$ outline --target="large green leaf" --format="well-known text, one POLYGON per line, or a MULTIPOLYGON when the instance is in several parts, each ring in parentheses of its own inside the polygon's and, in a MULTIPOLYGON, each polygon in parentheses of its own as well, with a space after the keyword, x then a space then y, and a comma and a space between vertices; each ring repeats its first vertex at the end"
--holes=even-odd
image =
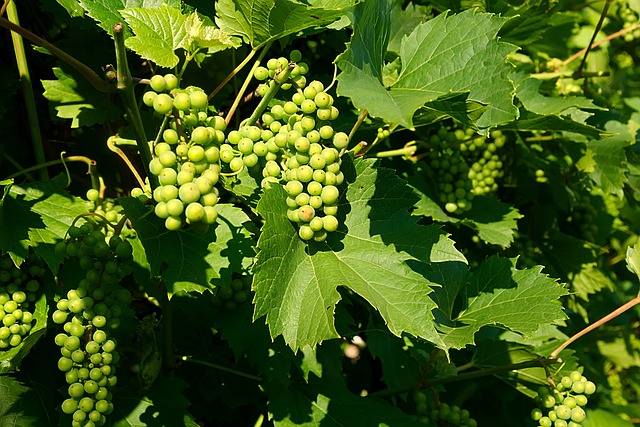
POLYGON ((472 209, 465 213, 465 217, 462 221, 462 223, 472 228, 478 232, 478 237, 485 242, 498 245, 502 247, 507 247, 513 242, 514 234, 517 229, 517 222, 522 216, 516 208, 489 197, 474 197, 472 204, 472 209))
POLYGON ((628 169, 626 164, 627 160, 625 149, 636 142, 636 134, 640 126, 640 114, 635 113, 627 125, 613 121, 607 123, 605 127, 610 132, 616 133, 616 135, 599 140, 590 141, 588 145, 589 149, 593 151, 596 164, 595 169, 591 174, 592 178, 602 189, 606 193, 613 193, 622 198, 624 184, 627 180, 626 173, 628 169))
POLYGON ((473 272, 468 285, 464 287, 459 295, 463 304, 463 309, 452 319, 454 323, 449 326, 442 326, 446 346, 454 348, 461 348, 474 342, 474 335, 484 326, 496 326, 522 334, 532 334, 543 324, 553 324, 566 318, 562 305, 558 299, 568 292, 554 280, 541 273, 542 267, 520 270, 515 269, 513 260, 493 256, 481 264, 477 271, 473 272))
POLYGON ((138 200, 134 198, 121 198, 119 200, 132 222, 145 249, 146 257, 151 268, 150 272, 152 276, 162 276, 170 296, 177 292, 202 292, 213 287, 212 280, 224 277, 229 278, 233 271, 239 271, 247 267, 253 254, 251 245, 253 241, 248 238, 249 233, 240 225, 248 219, 239 209, 224 205, 218 206, 219 212, 218 223, 205 233, 199 234, 189 230, 169 231, 165 228, 163 221, 159 219, 138 200))
POLYGON ((292 0, 220 0, 216 2, 216 24, 223 30, 230 34, 240 36, 255 49, 280 38, 311 28, 327 26, 342 16, 354 4, 354 0, 337 0, 319 7, 314 7, 304 3, 292 0))
POLYGON ((336 61, 342 72, 338 77, 338 94, 350 97, 356 107, 368 110, 371 115, 412 128, 414 113, 426 103, 453 92, 469 92, 469 101, 488 105, 477 121, 478 127, 488 127, 511 121, 519 115, 513 103, 513 86, 507 76, 510 67, 505 61, 505 57, 515 50, 515 46, 497 41, 497 33, 506 20, 490 14, 477 13, 472 10, 449 16, 444 13, 416 27, 411 34, 402 40, 400 51, 402 69, 396 82, 389 88, 385 88, 378 77, 381 73, 377 65, 382 63, 388 39, 389 21, 382 17, 388 5, 386 0, 368 1, 357 8, 353 36, 348 48, 336 61))
POLYGON ((431 17, 429 13, 431 10, 429 7, 410 3, 403 8, 403 1, 395 1, 390 13, 390 23, 389 40, 387 49, 392 52, 400 53, 402 38, 409 34, 414 30, 416 26, 426 21, 431 17))
POLYGON ((63 239, 69 227, 77 216, 87 212, 89 207, 86 201, 69 195, 63 188, 67 177, 59 176, 49 181, 39 182, 27 185, 9 185, 4 188, 4 194, 0 204, 0 250, 8 252, 15 262, 19 263, 27 257, 29 248, 33 247, 36 253, 44 259, 55 275, 61 258, 54 255, 53 245, 63 239))
POLYGON ((172 68, 178 64, 180 58, 175 54, 175 50, 188 47, 189 39, 185 24, 187 17, 182 14, 179 8, 163 5, 156 9, 139 8, 127 8, 120 12, 127 23, 136 35, 125 40, 126 46, 134 51, 144 58, 152 61, 162 67, 172 68))
POLYGON ((259 252, 254 270, 255 310, 254 319, 265 315, 273 337, 283 335, 287 344, 296 349, 338 336, 334 323, 334 309, 341 297, 336 288, 341 285, 361 296, 380 312, 392 333, 398 335, 405 332, 437 342, 431 312, 435 305, 430 297, 431 283, 415 271, 424 268, 419 265, 432 259, 461 261, 465 259, 435 225, 427 227, 417 224, 417 218, 409 215, 407 211, 416 200, 409 187, 389 170, 377 168, 373 160, 357 160, 353 163, 344 159, 343 168, 349 187, 341 195, 339 216, 342 225, 323 242, 304 242, 298 237, 296 229, 286 216, 285 193, 281 186, 275 185, 265 192, 258 206, 258 211, 266 220, 258 244, 259 252))
POLYGON ((51 103, 55 110, 58 118, 71 119, 71 127, 90 126, 119 118, 121 114, 120 110, 111 101, 110 97, 92 87, 83 79, 76 80, 73 76, 67 74, 60 68, 54 67, 53 72, 57 80, 42 80, 41 82, 45 90, 43 94, 51 103))
MULTIPOLYGON (((85 10, 90 17, 97 21, 98 25, 111 35, 113 35, 113 28, 115 24, 123 21, 119 11, 126 8, 137 8, 152 9, 157 8, 164 4, 174 7, 179 8, 181 4, 181 0, 79 0, 80 4, 85 10)), ((125 37, 129 37, 131 34, 128 28, 125 27, 125 37)))

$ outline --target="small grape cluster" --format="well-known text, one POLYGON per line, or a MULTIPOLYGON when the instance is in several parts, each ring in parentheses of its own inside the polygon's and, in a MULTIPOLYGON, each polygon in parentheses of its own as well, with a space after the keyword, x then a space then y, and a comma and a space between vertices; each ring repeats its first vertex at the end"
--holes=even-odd
POLYGON ((274 83, 272 79, 282 70, 286 68, 291 63, 295 64, 289 76, 289 80, 281 85, 282 90, 288 90, 292 88, 304 88, 306 85, 306 79, 305 75, 309 71, 309 67, 305 62, 301 62, 302 56, 300 50, 292 50, 289 55, 289 60, 286 57, 272 58, 267 61, 266 67, 262 66, 258 66, 254 71, 254 78, 260 81, 267 81, 257 86, 256 93, 260 96, 265 96, 274 83))
POLYGON ((531 416, 534 421, 537 421, 540 427, 580 427, 587 416, 583 408, 587 404, 588 400, 587 396, 592 394, 596 391, 596 387, 594 383, 588 380, 578 371, 573 371, 567 376, 562 377, 553 390, 549 387, 541 387, 538 391, 538 395, 536 399, 539 406, 531 411, 531 416))
POLYGON ((431 148, 426 157, 427 163, 429 167, 426 172, 428 177, 434 180, 438 194, 439 201, 448 213, 459 214, 472 208, 473 197, 481 195, 488 195, 498 190, 498 180, 504 175, 503 168, 503 162, 498 154, 499 150, 506 142, 506 136, 499 131, 492 131, 490 139, 476 134, 472 128, 458 129, 452 132, 445 127, 441 127, 438 132, 430 137, 428 142, 431 148))
MULTIPOLYGON (((104 225, 103 230, 109 239, 114 233, 114 226, 118 224, 124 219, 125 215, 122 207, 114 199, 106 197, 105 198, 101 198, 99 190, 91 188, 86 192, 86 199, 93 203, 90 211, 102 217, 99 221, 94 221, 96 226, 104 225), (104 224, 104 220, 105 220, 113 226, 108 226, 104 224)), ((128 227, 122 227, 120 230, 121 236, 126 237, 135 236, 135 229, 128 227)), ((92 220, 89 216, 86 220, 92 220)))
POLYGON ((149 165, 150 172, 158 178, 159 186, 154 189, 153 197, 156 202, 155 215, 165 220, 165 225, 168 230, 178 230, 188 223, 198 231, 206 231, 210 225, 216 222, 218 214, 215 208, 219 198, 219 191, 215 186, 219 180, 221 155, 220 146, 225 140, 226 123, 221 116, 208 116, 208 97, 200 88, 190 87, 184 90, 178 88, 178 80, 173 74, 155 75, 150 80, 151 90, 144 94, 143 100, 146 105, 152 106, 156 112, 169 118, 169 125, 162 133, 162 141, 154 145, 154 156, 149 165))
POLYGON ((212 304, 216 307, 223 307, 228 310, 232 310, 236 308, 238 304, 241 304, 246 301, 249 297, 251 289, 252 276, 248 275, 244 275, 233 278, 230 287, 218 287, 216 293, 212 299, 212 304))
POLYGON ((110 331, 119 327, 121 313, 131 304, 131 293, 119 285, 120 281, 131 272, 133 259, 131 243, 116 236, 107 239, 106 235, 91 223, 86 223, 79 227, 73 226, 68 230, 69 240, 58 243, 54 249, 58 255, 77 259, 80 267, 87 272, 76 288, 68 291, 66 297, 57 300, 57 309, 52 316, 53 323, 62 324, 64 331, 55 336, 55 342, 60 348, 61 356, 58 362, 58 369, 65 373, 69 397, 63 401, 61 408, 64 413, 72 416, 72 427, 87 427, 100 426, 106 424, 106 416, 113 411, 112 393, 108 390, 117 384, 116 365, 119 359, 116 340, 111 337, 110 331))
MULTIPOLYGON (((263 188, 270 182, 283 182, 287 193, 288 218, 298 225, 298 235, 305 241, 311 240, 324 241, 328 232, 335 231, 339 225, 336 217, 339 194, 338 188, 344 180, 344 175, 340 170, 341 163, 340 154, 348 147, 349 137, 343 132, 336 132, 330 123, 340 115, 332 96, 326 92, 323 84, 315 80, 307 84, 299 79, 293 82, 297 89, 289 101, 274 104, 261 116, 260 125, 243 126, 237 131, 228 132, 227 144, 221 146, 220 155, 222 161, 229 164, 231 171, 238 172, 246 166, 250 170, 255 167, 261 167, 263 188)), ((271 78, 276 75, 276 71, 289 63, 285 58, 268 60, 265 70, 258 68, 254 74, 261 78, 271 78)), ((299 60, 299 52, 293 51, 290 60, 299 60)), ((298 76, 306 72, 304 65, 298 76)), ((301 63, 297 63, 296 67, 301 67, 301 63)))
POLYGON ((640 17, 631 7, 630 9, 628 2, 622 5, 618 11, 619 16, 623 22, 623 29, 634 27, 636 28, 626 33, 623 37, 626 43, 632 42, 636 39, 640 39, 640 27, 637 27, 637 24, 640 17))
POLYGON ((426 394, 420 391, 413 392, 413 399, 416 405, 417 418, 418 422, 429 426, 446 427, 476 427, 477 423, 475 419, 471 418, 468 410, 462 409, 456 405, 450 405, 446 403, 440 403, 438 408, 430 408, 426 394))
POLYGON ((40 281, 46 271, 43 260, 32 253, 18 268, 7 254, 0 256, 0 351, 19 346, 32 330, 34 320, 32 304, 39 298, 41 286, 40 281))

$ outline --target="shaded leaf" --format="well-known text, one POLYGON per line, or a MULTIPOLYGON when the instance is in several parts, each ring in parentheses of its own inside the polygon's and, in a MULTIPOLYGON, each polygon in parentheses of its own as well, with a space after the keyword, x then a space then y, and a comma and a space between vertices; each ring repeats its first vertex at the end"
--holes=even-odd
POLYGON ((469 226, 478 232, 478 237, 487 243, 499 245, 503 247, 507 247, 513 242, 514 234, 517 229, 517 220, 523 217, 516 208, 492 198, 483 196, 473 197, 472 207, 469 211, 465 212, 465 217, 462 221, 462 223, 469 226))
POLYGON ((50 396, 42 396, 41 391, 28 385, 16 377, 9 375, 0 375, 0 426, 5 427, 10 427, 54 426, 58 424, 53 422, 53 402, 50 396))
POLYGON ((296 349, 309 345, 314 346, 324 340, 338 336, 334 323, 335 304, 341 299, 336 286, 345 286, 361 296, 380 312, 391 332, 397 335, 404 332, 438 342, 432 322, 431 310, 436 306, 429 296, 431 283, 413 269, 420 270, 420 262, 428 262, 434 252, 439 258, 455 257, 464 259, 446 239, 440 246, 441 231, 435 226, 426 227, 416 224, 417 218, 410 216, 407 211, 415 201, 412 191, 389 170, 375 168, 373 160, 356 160, 353 165, 344 159, 342 168, 349 185, 339 201, 339 215, 342 225, 323 242, 304 242, 298 237, 296 229, 286 216, 285 191, 279 184, 265 191, 257 210, 266 220, 259 240, 257 261, 254 270, 255 310, 254 319, 265 315, 273 337, 283 335, 287 344, 296 349))
POLYGON ((55 110, 58 118, 71 119, 71 127, 90 126, 119 118, 121 114, 120 110, 112 103, 110 97, 98 91, 83 79, 76 80, 73 76, 67 74, 60 68, 54 67, 53 72, 58 80, 42 80, 41 82, 45 90, 44 97, 48 99, 55 110))

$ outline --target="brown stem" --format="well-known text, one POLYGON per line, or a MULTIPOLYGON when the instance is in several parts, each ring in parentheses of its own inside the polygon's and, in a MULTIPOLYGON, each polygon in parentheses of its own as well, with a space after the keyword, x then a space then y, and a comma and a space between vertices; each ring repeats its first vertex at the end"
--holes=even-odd
POLYGON ((640 27, 640 24, 636 24, 623 29, 611 34, 608 36, 592 44, 587 48, 582 49, 562 62, 563 67, 581 56, 586 53, 588 49, 592 49, 597 47, 602 44, 615 38, 619 37, 640 27))
POLYGON ((120 156, 134 175, 140 186, 140 188, 144 189, 145 185, 144 181, 140 175, 126 155, 116 144, 120 138, 116 136, 108 137, 107 144, 108 148, 120 156))
POLYGON ((65 162, 82 162, 87 164, 89 168, 88 173, 91 173, 92 169, 96 164, 95 161, 84 156, 69 156, 61 159, 54 160, 43 163, 24 169, 6 177, 6 179, 10 179, 45 167, 61 164, 65 162))
POLYGON ((579 332, 575 334, 567 340, 552 352, 549 358, 557 358, 560 353, 567 347, 578 339, 607 322, 611 320, 640 303, 640 296, 637 296, 627 303, 595 322, 591 324, 579 332))
POLYGON ((210 101, 230 80, 247 64, 256 53, 256 50, 252 50, 242 62, 222 81, 212 92, 208 97, 210 101))

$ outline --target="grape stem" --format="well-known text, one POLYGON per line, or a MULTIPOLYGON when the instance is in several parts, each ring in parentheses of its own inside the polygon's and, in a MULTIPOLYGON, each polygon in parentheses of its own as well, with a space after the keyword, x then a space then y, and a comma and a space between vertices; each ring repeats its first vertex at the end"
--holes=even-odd
POLYGON ((358 129, 368 115, 368 110, 364 109, 359 116, 357 120, 354 124, 348 136, 348 141, 352 141, 353 138, 358 129))
MULTIPOLYGON (((586 53, 589 49, 593 49, 604 43, 613 39, 624 35, 639 28, 640 28, 640 22, 630 26, 613 33, 597 42, 591 44, 587 47, 577 52, 562 62, 562 65, 565 66, 581 56, 586 53)), ((583 76, 587 76, 587 73, 583 72, 583 76)))
POLYGON ((233 374, 239 376, 250 379, 258 381, 262 381, 261 377, 226 367, 221 365, 206 361, 196 359, 190 356, 182 356, 180 360, 201 365, 209 367, 233 374))
POLYGON ((379 158, 393 157, 396 156, 410 157, 414 155, 417 149, 416 145, 409 145, 400 149, 385 151, 376 153, 375 156, 379 158))
MULTIPOLYGON (((246 90, 250 83, 253 78, 254 71, 260 64, 266 53, 271 45, 269 42, 263 49, 258 57, 254 63, 238 93, 231 107, 227 113, 227 117, 225 119, 226 124, 229 124, 234 113, 243 97, 246 90)), ((246 60, 238 66, 243 66, 246 60)))
MULTIPOLYGON (((273 85, 270 85, 269 89, 249 118, 243 122, 243 125, 254 125, 266 109, 269 103, 284 83, 286 83, 295 65, 294 63, 289 63, 289 65, 273 77, 273 85)), ((251 77, 253 74, 253 69, 252 71, 251 77)))
MULTIPOLYGON (((116 135, 108 138, 107 143, 108 148, 122 158, 125 163, 130 170, 133 174, 141 188, 144 189, 145 185, 144 181, 140 175, 126 155, 117 145, 122 139, 116 135)), ((130 139, 125 141, 131 141, 130 139)))
POLYGON ((556 359, 561 352, 567 347, 578 339, 607 322, 615 318, 640 303, 640 294, 625 304, 585 328, 572 336, 557 348, 550 354, 549 359, 556 359))
POLYGON ((559 359, 554 359, 542 357, 518 363, 488 368, 483 369, 454 376, 429 379, 430 380, 421 380, 409 386, 385 389, 368 395, 372 397, 387 397, 406 393, 426 388, 430 388, 439 385, 462 381, 492 375, 503 372, 535 367, 545 367, 550 364, 560 363, 559 359))
MULTIPOLYGON (((96 174, 97 176, 96 162, 88 157, 82 156, 69 156, 67 157, 61 157, 61 159, 52 160, 47 162, 42 163, 31 167, 23 169, 13 174, 6 177, 6 179, 14 178, 28 173, 34 171, 51 166, 60 164, 64 164, 66 162, 82 162, 88 165, 88 173, 92 175, 96 174)), ((64 155, 65 151, 60 154, 64 155)))
POLYGON ((245 58, 223 81, 209 94, 208 99, 210 100, 230 81, 251 59, 257 52, 254 48, 245 58))
MULTIPOLYGON (((585 51, 581 62, 577 70, 574 75, 577 78, 583 77, 583 69, 586 62, 587 57, 591 49, 591 47, 594 43, 595 39, 601 28, 608 12, 608 10, 613 0, 607 0, 603 8, 599 19, 594 30, 592 37, 585 51)), ((583 84, 585 96, 587 93, 587 89, 588 79, 585 79, 583 84)))
MULTIPOLYGON (((22 88, 22 94, 25 105, 27 120, 31 137, 36 163, 42 163, 46 161, 43 146, 32 84, 23 41, 21 35, 15 32, 11 32, 14 50, 14 55, 16 60, 22 88)), ((14 0, 7 0, 2 7, 6 6, 8 20, 19 26, 18 12, 14 0)), ((46 168, 38 170, 40 180, 47 180, 49 177, 46 168)))
POLYGON ((36 45, 46 48, 51 53, 67 63, 75 69, 93 86, 99 91, 108 93, 114 91, 113 85, 99 77, 96 73, 83 63, 73 57, 57 47, 24 28, 11 22, 5 18, 0 17, 0 26, 11 31, 15 32, 36 45))
POLYGON ((122 23, 116 23, 113 28, 116 55, 117 73, 117 88, 121 95, 127 115, 134 129, 138 149, 144 165, 145 170, 150 182, 151 190, 154 190, 158 185, 157 177, 149 172, 149 164, 152 159, 147 137, 144 130, 144 126, 138 108, 133 88, 133 84, 126 56, 126 49, 124 44, 123 27, 122 23))

